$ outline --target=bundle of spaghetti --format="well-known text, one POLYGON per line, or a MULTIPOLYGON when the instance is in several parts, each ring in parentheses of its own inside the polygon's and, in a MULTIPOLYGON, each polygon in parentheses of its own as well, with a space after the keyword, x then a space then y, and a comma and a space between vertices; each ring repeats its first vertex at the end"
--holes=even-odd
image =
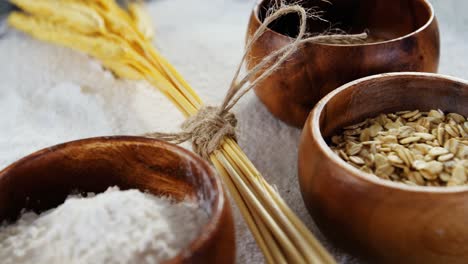
MULTIPOLYGON (((203 106, 202 100, 171 64, 155 49, 151 42, 151 25, 143 7, 138 4, 133 4, 127 9, 123 9, 113 0, 10 0, 23 11, 10 14, 8 21, 11 26, 41 40, 71 48, 96 58, 117 76, 121 78, 146 80, 168 97, 186 117, 194 116, 203 106)), ((265 257, 266 263, 336 263, 331 256, 302 222, 288 206, 273 187, 269 185, 261 174, 255 167, 233 138, 226 137, 218 149, 208 156, 235 202, 265 257)))

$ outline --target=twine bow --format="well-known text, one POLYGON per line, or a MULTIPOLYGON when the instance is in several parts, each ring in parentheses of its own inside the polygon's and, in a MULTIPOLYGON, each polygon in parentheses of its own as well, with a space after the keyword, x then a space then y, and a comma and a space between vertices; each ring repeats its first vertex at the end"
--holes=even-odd
POLYGON ((236 132, 237 120, 234 114, 230 111, 242 97, 259 83, 271 75, 304 43, 349 44, 361 43, 367 39, 367 33, 355 34, 341 34, 321 35, 305 38, 306 33, 307 13, 305 9, 298 5, 283 5, 277 10, 269 13, 251 38, 247 43, 245 51, 235 73, 227 93, 220 107, 204 106, 193 116, 188 118, 181 126, 183 132, 177 133, 164 133, 154 132, 143 135, 149 137, 178 144, 191 140, 194 152, 208 160, 211 153, 218 149, 225 137, 230 137, 236 140, 236 132), (265 32, 271 23, 281 17, 291 13, 296 13, 300 16, 299 32, 297 36, 290 44, 286 45, 263 58, 262 61, 246 73, 242 79, 239 78, 241 70, 247 56, 251 50, 253 45, 265 32), (247 85, 246 84, 252 79, 254 80, 247 85))

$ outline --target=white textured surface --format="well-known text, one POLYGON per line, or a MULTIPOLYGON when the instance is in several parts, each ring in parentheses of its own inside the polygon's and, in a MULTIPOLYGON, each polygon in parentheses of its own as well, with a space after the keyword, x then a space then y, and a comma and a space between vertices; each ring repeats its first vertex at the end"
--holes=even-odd
MULTIPOLYGON (((174 131, 182 118, 175 108, 159 93, 144 83, 131 83, 114 79, 84 56, 71 51, 35 41, 18 33, 12 33, 0 41, 0 168, 5 166, 20 157, 40 148, 63 141, 85 137, 114 134, 134 134, 151 130, 174 131)), ((158 31, 155 43, 162 52, 181 72, 195 88, 206 102, 213 104, 221 100, 243 50, 244 37, 249 14, 254 0, 154 0, 150 7, 158 31)), ((253 94, 248 94, 235 109, 240 120, 240 144, 269 182, 276 185, 287 202, 314 232, 321 237, 304 207, 298 190, 296 166, 297 146, 300 130, 288 126, 273 118, 253 94)), ((452 0, 433 0, 440 25, 442 42, 440 72, 468 79, 466 60, 468 53, 466 42, 468 38, 468 18, 464 15, 468 2, 452 0)), ((238 214, 236 214, 239 263, 262 263, 262 256, 238 214)), ((352 263, 358 261, 326 244, 341 263, 352 263)))
POLYGON ((50 264, 71 264, 102 263, 125 264, 129 263, 148 264, 156 264, 174 257, 183 251, 198 234, 201 227, 207 223, 208 215, 196 203, 189 201, 176 202, 167 197, 159 197, 136 190, 121 190, 117 187, 110 187, 104 192, 96 195, 92 193, 85 197, 73 195, 67 198, 63 204, 38 215, 33 212, 25 212, 16 223, 0 227, 0 257, 2 264, 35 264, 39 263, 50 264))

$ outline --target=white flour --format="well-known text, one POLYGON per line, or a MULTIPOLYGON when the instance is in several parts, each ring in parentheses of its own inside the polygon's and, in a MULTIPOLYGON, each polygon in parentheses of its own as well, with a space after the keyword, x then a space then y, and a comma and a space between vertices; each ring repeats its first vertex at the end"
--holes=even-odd
POLYGON ((67 263, 74 264, 99 263, 157 263, 175 256, 196 237, 200 229, 207 221, 207 214, 194 203, 186 201, 176 203, 167 198, 155 196, 135 190, 120 191, 116 186, 103 193, 85 198, 76 196, 68 198, 63 204, 40 215, 33 213, 25 213, 16 223, 0 228, 0 259, 3 264, 17 263, 32 264, 40 263, 55 264, 67 263))
POLYGON ((55 46, 30 39, 17 32, 11 32, 0 41, 0 132, 0 151, 0 161, 0 167, 2 168, 19 158, 41 148, 67 141, 88 137, 121 134, 135 135, 154 130, 165 131, 175 131, 183 117, 167 98, 145 82, 126 81, 114 78, 110 72, 106 71, 95 61, 84 55, 65 48, 55 46))

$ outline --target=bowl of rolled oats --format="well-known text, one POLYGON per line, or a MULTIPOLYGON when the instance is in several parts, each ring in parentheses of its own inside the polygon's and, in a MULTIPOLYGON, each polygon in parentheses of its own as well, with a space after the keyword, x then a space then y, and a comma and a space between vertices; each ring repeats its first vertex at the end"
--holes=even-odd
POLYGON ((309 211, 325 235, 339 244, 368 259, 382 263, 464 263, 468 257, 468 160, 468 81, 438 74, 405 72, 381 74, 360 79, 347 84, 335 90, 322 99, 311 112, 303 130, 299 153, 299 178, 302 195, 309 211))

